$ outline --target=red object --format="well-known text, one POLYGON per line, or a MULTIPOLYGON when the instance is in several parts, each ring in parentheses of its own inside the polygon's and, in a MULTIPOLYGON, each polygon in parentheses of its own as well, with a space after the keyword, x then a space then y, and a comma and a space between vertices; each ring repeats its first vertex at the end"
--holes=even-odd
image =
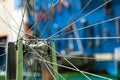
POLYGON ((42 10, 38 15, 37 19, 38 17, 38 21, 40 21, 40 20, 44 22, 46 22, 47 21, 46 12, 45 10, 42 10))
POLYGON ((25 34, 25 38, 28 39, 30 39, 30 34, 29 36, 30 32, 29 29, 30 31, 30 25, 27 23, 25 26, 24 30, 26 30, 24 31, 28 33, 29 34, 25 34))
POLYGON ((61 2, 63 3, 62 4, 67 8, 69 7, 69 3, 65 0, 61 2))
POLYGON ((62 12, 62 3, 59 3, 58 8, 58 12, 62 12))
POLYGON ((62 12, 62 5, 67 8, 69 7, 69 4, 66 0, 62 0, 58 5, 58 12, 62 12))

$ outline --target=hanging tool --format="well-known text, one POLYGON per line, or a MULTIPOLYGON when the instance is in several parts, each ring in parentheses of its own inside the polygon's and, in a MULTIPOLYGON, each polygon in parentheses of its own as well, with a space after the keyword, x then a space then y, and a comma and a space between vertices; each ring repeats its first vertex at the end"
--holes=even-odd
MULTIPOLYGON (((75 37, 78 38, 80 38, 79 34, 77 30, 76 24, 72 24, 74 25, 70 25, 66 30, 68 32, 75 30, 77 31, 73 32, 75 37)), ((83 47, 81 41, 82 40, 75 40, 77 41, 77 45, 80 52, 81 53, 83 53, 83 47)), ((71 40, 69 40, 69 48, 72 49, 74 48, 73 41, 71 40)), ((70 23, 74 22, 73 18, 70 22, 70 23)), ((73 37, 72 36, 72 35, 73 34, 69 35, 69 38, 73 37)))
MULTIPOLYGON (((73 51, 74 49, 73 40, 68 40, 68 47, 70 51, 73 51)), ((67 29, 66 27, 66 33, 73 31, 73 28, 71 24, 67 29)), ((72 33, 71 33, 67 35, 68 38, 72 38, 72 33)), ((68 22, 71 23, 72 23, 72 21, 68 22)))
MULTIPOLYGON (((103 32, 103 36, 106 37, 108 37, 109 32, 107 28, 104 28, 103 32)), ((106 40, 106 39, 107 38, 103 39, 106 40)))
MULTIPOLYGON (((112 14, 112 5, 110 1, 109 3, 105 5, 105 12, 106 16, 111 16, 112 14)), ((104 0, 106 2, 109 0, 104 0)))
MULTIPOLYGON (((115 20, 116 30, 116 37, 119 37, 120 35, 120 20, 118 19, 115 20)), ((118 44, 120 42, 118 38, 117 41, 118 44)))
MULTIPOLYGON (((98 48, 100 45, 100 39, 96 39, 96 43, 95 43, 98 48)), ((96 37, 100 37, 99 33, 97 36, 96 34, 96 37)))
MULTIPOLYGON (((97 32, 97 33, 96 37, 100 37, 101 25, 98 25, 97 32)), ((98 47, 100 46, 100 39, 96 39, 95 45, 98 47)))
POLYGON ((69 5, 68 1, 64 0, 60 0, 62 1, 59 3, 57 8, 59 13, 63 12, 62 11, 62 6, 63 6, 68 9, 69 9, 69 5))
MULTIPOLYGON (((82 27, 84 27, 88 25, 87 22, 88 21, 84 18, 83 17, 80 21, 81 24, 82 22, 82 27)), ((87 37, 86 34, 86 29, 84 29, 83 32, 83 36, 84 38, 87 37)), ((85 41, 84 39, 83 44, 85 48, 87 44, 86 45, 86 40, 85 41)))
MULTIPOLYGON (((93 37, 94 32, 93 27, 89 27, 91 28, 88 28, 88 37, 93 37)), ((88 46, 91 50, 93 47, 93 40, 88 40, 88 46)))
MULTIPOLYGON (((83 47, 80 39, 79 40, 75 40, 77 41, 77 45, 80 52, 81 53, 83 54, 83 47)), ((74 33, 74 34, 76 38, 80 38, 79 32, 78 34, 77 28, 75 24, 73 24, 73 30, 76 30, 74 33)))
POLYGON ((44 7, 42 7, 41 11, 38 14, 37 16, 38 23, 40 19, 41 19, 41 21, 46 22, 47 21, 46 12, 44 7), (44 16, 44 17, 43 17, 44 16), (41 18, 42 18, 42 19, 41 18))
POLYGON ((51 8, 50 11, 49 18, 52 19, 54 17, 55 13, 55 8, 52 6, 54 6, 52 2, 51 1, 50 8, 51 8))
MULTIPOLYGON (((94 34, 93 29, 94 28, 90 27, 88 29, 83 31, 83 36, 86 37, 93 37, 93 32, 94 34)), ((80 22, 82 23, 83 27, 87 26, 87 22, 85 18, 83 18, 83 20, 82 18, 80 22)), ((93 48, 93 40, 88 40, 88 48, 91 48, 89 49, 93 48)), ((83 42, 86 43, 86 42, 87 41, 83 42)), ((85 45, 86 45, 86 44, 85 43, 85 45)))
POLYGON ((41 8, 40 10, 35 10, 37 11, 37 15, 36 18, 38 22, 43 21, 41 22, 46 22, 47 20, 46 7, 46 1, 43 1, 41 4, 43 5, 39 7, 37 7, 38 9, 41 8))

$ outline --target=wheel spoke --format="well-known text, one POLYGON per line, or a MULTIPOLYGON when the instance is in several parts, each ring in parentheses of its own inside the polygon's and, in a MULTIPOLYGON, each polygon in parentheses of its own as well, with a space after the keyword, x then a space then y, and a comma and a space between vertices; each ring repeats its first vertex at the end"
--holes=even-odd
POLYGON ((82 19, 86 17, 94 12, 107 4, 113 0, 109 0, 107 1, 101 5, 91 11, 78 19, 73 22, 62 29, 54 34, 47 38, 46 40, 48 40, 56 35, 61 32, 68 28, 70 26, 74 24, 82 19))

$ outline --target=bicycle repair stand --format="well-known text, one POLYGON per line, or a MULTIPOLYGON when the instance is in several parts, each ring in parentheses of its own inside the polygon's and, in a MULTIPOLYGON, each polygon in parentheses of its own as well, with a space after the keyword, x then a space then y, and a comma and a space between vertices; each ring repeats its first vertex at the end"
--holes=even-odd
MULTIPOLYGON (((23 80, 23 71, 24 73, 23 68, 23 58, 24 50, 26 49, 25 46, 25 45, 22 40, 20 40, 17 45, 13 42, 9 42, 8 45, 7 52, 7 56, 6 65, 7 63, 6 70, 6 80, 23 80)), ((56 56, 54 43, 50 43, 49 46, 52 48, 47 48, 47 51, 49 51, 48 56, 50 53, 51 57, 48 58, 51 59, 50 61, 55 64, 50 65, 53 67, 51 68, 50 69, 53 74, 53 77, 54 75, 57 80, 59 76, 58 75, 58 69, 57 65, 54 65, 58 63, 57 62, 56 56)), ((49 63, 42 61, 40 66, 37 67, 41 67, 42 79, 43 80, 52 80, 53 78, 50 72, 46 66, 45 65, 45 64, 49 64, 49 63)), ((45 57, 41 55, 44 59, 46 59, 49 57, 45 57)), ((37 48, 41 49, 42 48, 36 45, 37 48)), ((48 46, 48 43, 47 44, 48 46)))

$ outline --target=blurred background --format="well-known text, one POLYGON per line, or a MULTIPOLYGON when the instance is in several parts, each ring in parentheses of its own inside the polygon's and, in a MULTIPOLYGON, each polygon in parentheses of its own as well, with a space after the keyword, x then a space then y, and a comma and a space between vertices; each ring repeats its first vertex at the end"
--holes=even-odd
MULTIPOLYGON (((0 46, 1 44, 0 50, 0 54, 5 56, 0 56, 0 65, 1 75, 4 75, 6 71, 6 64, 5 66, 6 58, 6 47, 2 47, 6 45, 7 45, 8 42, 15 42, 18 38, 18 33, 19 35, 19 39, 21 39, 21 37, 25 35, 24 39, 36 39, 30 35, 33 35, 39 39, 47 39, 47 42, 54 42, 55 44, 55 48, 56 52, 63 55, 64 56, 76 66, 81 70, 97 74, 100 74, 104 76, 108 76, 108 77, 113 79, 114 80, 119 80, 120 78, 120 65, 119 67, 120 56, 120 9, 119 11, 120 5, 120 0, 111 0, 113 1, 107 0, 61 0, 60 2, 56 3, 59 0, 1 0, 0 3, 0 46), (21 25, 21 30, 19 33, 19 29, 21 25), (27 32, 30 34, 25 34, 23 33, 27 32), (33 25, 37 23, 38 21, 37 25, 33 25)), ((67 70, 63 68, 59 68, 59 70, 67 80, 88 80, 86 79, 81 77, 79 73, 74 73, 70 70, 67 70)), ((58 63, 59 63, 63 65, 70 66, 64 59, 57 55, 58 63)), ((91 79, 94 80, 108 80, 106 79, 101 79, 92 77, 91 79)), ((25 80, 27 80, 26 77, 25 80)))

